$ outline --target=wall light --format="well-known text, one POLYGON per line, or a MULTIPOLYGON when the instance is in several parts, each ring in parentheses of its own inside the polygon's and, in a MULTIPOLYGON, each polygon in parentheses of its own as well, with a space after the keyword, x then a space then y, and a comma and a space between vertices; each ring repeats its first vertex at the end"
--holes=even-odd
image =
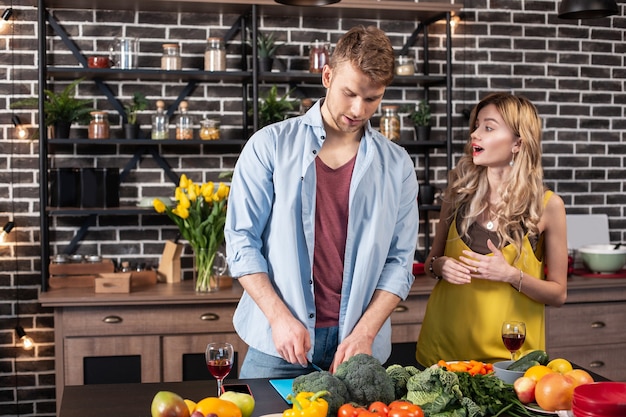
POLYGON ((3 33, 8 26, 10 25, 9 21, 11 17, 13 14, 13 9, 11 8, 7 8, 2 14, 0 21, 0 33, 3 33))
POLYGON ((8 221, 5 225, 0 233, 0 242, 6 242, 7 236, 11 231, 14 227, 15 225, 13 221, 8 221))
POLYGON ((31 350, 34 346, 34 340, 29 336, 27 334, 21 325, 17 325, 15 329, 18 336, 22 344, 22 347, 26 350, 31 350))
POLYGON ((615 0, 562 0, 559 8, 558 17, 564 19, 589 19, 606 17, 606 16, 618 14, 619 10, 615 0))
POLYGON ((19 139, 25 139, 29 137, 30 133, 28 128, 27 125, 22 124, 21 120, 20 119, 17 115, 13 115, 12 118, 12 123, 14 124, 18 140, 19 139))

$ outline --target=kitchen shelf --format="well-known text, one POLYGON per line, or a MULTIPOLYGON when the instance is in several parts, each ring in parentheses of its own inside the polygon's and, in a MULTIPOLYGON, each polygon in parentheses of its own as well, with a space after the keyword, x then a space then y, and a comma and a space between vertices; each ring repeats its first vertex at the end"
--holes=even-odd
POLYGON ((48 75, 58 80, 73 80, 79 78, 121 81, 120 80, 138 79, 150 81, 166 81, 181 82, 179 80, 205 82, 217 82, 221 81, 242 83, 250 81, 253 74, 249 71, 219 71, 213 72, 198 70, 166 70, 148 68, 130 69, 103 69, 76 67, 59 67, 49 66, 46 70, 48 75))
MULTIPOLYGON (((293 87, 321 86, 321 75, 304 71, 281 71, 259 72, 253 52, 251 71, 245 65, 246 52, 242 50, 243 64, 242 69, 213 72, 190 68, 170 71, 153 68, 121 69, 115 68, 88 68, 84 54, 49 10, 54 9, 83 9, 207 13, 230 15, 227 19, 235 22, 228 32, 228 39, 247 28, 251 29, 253 37, 257 35, 259 17, 267 16, 339 18, 400 20, 419 23, 407 43, 413 43, 418 34, 422 34, 424 53, 424 67, 428 68, 428 25, 440 20, 445 22, 444 45, 446 54, 444 72, 436 75, 396 76, 391 86, 420 88, 425 99, 429 99, 429 88, 436 86, 445 88, 445 125, 446 141, 418 141, 404 140, 397 143, 411 153, 424 157, 425 173, 420 181, 429 183, 429 154, 432 149, 446 149, 448 170, 451 165, 451 111, 451 16, 464 7, 455 0, 447 1, 367 0, 343 0, 339 3, 322 7, 297 7, 280 5, 273 0, 237 0, 228 2, 215 0, 36 0, 40 32, 58 35, 78 62, 76 66, 39 66, 39 94, 43 96, 47 80, 68 81, 83 78, 94 83, 118 113, 123 114, 122 104, 106 84, 128 80, 181 84, 181 90, 175 102, 168 108, 167 113, 171 116, 181 100, 188 96, 200 83, 229 84, 240 84, 242 88, 243 137, 239 139, 223 139, 215 141, 190 140, 114 139, 99 140, 79 139, 48 139, 46 128, 40 128, 40 199, 43 203, 40 211, 42 259, 48 259, 50 247, 49 217, 64 216, 83 217, 85 221, 67 249, 72 251, 100 215, 115 216, 154 214, 153 208, 128 206, 116 208, 44 207, 48 200, 47 181, 50 155, 72 151, 79 153, 91 152, 92 146, 97 153, 112 152, 133 154, 119 175, 122 183, 145 155, 151 155, 171 180, 176 183, 177 176, 161 153, 172 147, 184 149, 199 147, 207 154, 239 153, 248 139, 247 105, 251 100, 253 113, 258 111, 258 92, 262 84, 287 84, 293 87)), ((437 211, 439 206, 423 205, 420 210, 425 213, 425 246, 428 251, 430 237, 427 211, 437 211)), ((42 36, 39 43, 39 62, 46 63, 47 36, 42 36)), ((42 291, 46 291, 48 274, 47 265, 42 265, 42 291)), ((257 127, 256 117, 252 128, 257 127)))

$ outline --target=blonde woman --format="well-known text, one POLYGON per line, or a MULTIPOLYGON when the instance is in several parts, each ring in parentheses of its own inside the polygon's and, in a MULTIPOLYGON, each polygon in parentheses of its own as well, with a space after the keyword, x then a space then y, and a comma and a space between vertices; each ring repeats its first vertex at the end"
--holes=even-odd
POLYGON ((544 187, 541 160, 541 121, 533 104, 525 98, 505 93, 494 93, 484 98, 473 110, 470 117, 470 136, 460 160, 449 176, 449 186, 444 194, 439 223, 425 269, 439 281, 431 294, 417 345, 416 359, 426 367, 440 360, 479 360, 489 362, 510 359, 510 354, 504 346, 501 337, 501 325, 504 320, 518 320, 526 323, 526 339, 521 351, 545 348, 545 305, 560 306, 565 302, 567 286, 567 247, 565 210, 562 199, 544 187), (544 265, 550 270, 544 275, 544 265))

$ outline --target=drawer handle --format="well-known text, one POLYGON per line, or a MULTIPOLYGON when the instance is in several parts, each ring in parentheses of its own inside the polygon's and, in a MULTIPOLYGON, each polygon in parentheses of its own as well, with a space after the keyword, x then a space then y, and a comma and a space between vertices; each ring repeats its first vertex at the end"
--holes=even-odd
POLYGON ((399 313, 403 313, 408 311, 409 309, 409 308, 403 305, 399 305, 394 308, 394 312, 399 313))
POLYGON ((102 319, 102 320, 104 323, 111 324, 115 324, 120 323, 124 320, 121 317, 117 316, 107 316, 102 319))
POLYGON ((200 319, 204 321, 214 321, 219 320, 219 315, 214 313, 205 313, 200 316, 200 319))
POLYGON ((606 326, 604 322, 593 322, 591 325, 591 327, 592 329, 603 328, 606 326))
POLYGON ((590 369, 591 368, 600 368, 605 366, 605 363, 601 361, 594 361, 589 364, 590 369))

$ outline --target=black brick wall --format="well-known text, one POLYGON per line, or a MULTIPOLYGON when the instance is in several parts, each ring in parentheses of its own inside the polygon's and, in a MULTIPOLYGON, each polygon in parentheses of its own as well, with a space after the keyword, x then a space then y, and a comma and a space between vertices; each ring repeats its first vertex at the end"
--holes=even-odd
MULTIPOLYGON (((466 0, 461 22, 453 31, 453 106, 454 148, 460 151, 466 136, 466 118, 462 115, 489 91, 505 90, 528 96, 537 106, 544 119, 543 159, 547 184, 563 197, 569 213, 608 213, 610 220, 611 242, 626 240, 625 185, 626 170, 624 29, 623 5, 619 16, 582 22, 559 20, 556 16, 558 1, 528 0, 490 1, 466 0)), ((16 224, 9 245, 0 246, 0 415, 27 415, 50 416, 55 415, 53 312, 41 308, 37 302, 40 282, 38 171, 38 141, 13 140, 10 101, 37 94, 37 11, 29 0, 12 0, 16 22, 8 33, 0 34, 0 228, 12 217, 16 224), (18 321, 36 341, 36 348, 28 353, 16 347, 14 328, 18 321)), ((212 14, 74 10, 53 10, 53 14, 86 55, 107 50, 111 37, 123 35, 141 37, 140 66, 158 67, 162 43, 168 39, 180 41, 184 67, 201 68, 206 36, 223 36, 237 17, 212 14)), ((176 231, 164 217, 132 216, 117 218, 102 216, 79 247, 79 253, 100 253, 118 260, 141 259, 156 263, 164 240, 175 236, 176 231)), ((309 41, 326 37, 333 42, 353 24, 372 22, 359 20, 264 18, 260 21, 261 29, 275 32, 286 45, 280 49, 280 59, 291 69, 306 69, 309 41)), ((200 84, 189 98, 191 111, 197 119, 222 113, 223 137, 241 137, 240 93, 238 84, 200 84)), ((176 173, 188 172, 195 180, 216 180, 219 172, 231 169, 237 154, 213 155, 198 148, 170 147, 164 151, 176 173)), ((141 161, 120 192, 122 201, 130 204, 143 196, 168 195, 172 188, 158 166, 149 157, 141 161)), ((130 155, 128 149, 114 147, 56 149, 55 166, 121 167, 130 155)), ((182 87, 179 83, 127 82, 109 83, 114 93, 127 100, 136 89, 146 92, 152 104, 159 98, 171 103, 182 87)), ((53 218, 53 254, 67 244, 83 221, 72 217, 53 218)), ((431 75, 444 71, 443 28, 440 23, 431 28, 431 75)), ((390 36, 398 50, 416 25, 411 21, 376 21, 390 36)), ((76 66, 76 62, 57 36, 48 38, 48 64, 76 66)), ((400 103, 418 100, 422 94, 417 88, 390 88, 385 100, 400 103)), ((433 150, 431 177, 441 187, 446 181, 445 153, 433 150)), ((112 110, 95 87, 85 81, 79 88, 81 96, 92 98, 99 109, 112 110)), ((432 89, 431 98, 439 126, 445 126, 443 90, 432 89)), ((240 66, 238 40, 229 46, 228 68, 240 66)), ((36 112, 16 110, 23 122, 37 124, 36 112)), ((120 133, 120 118, 112 113, 110 118, 114 134, 120 133)), ((416 172, 422 177, 423 157, 416 155, 416 172)), ((140 115, 142 126, 148 130, 150 111, 140 115)), ((403 119, 403 137, 412 137, 412 130, 403 119)), ((421 60, 420 39, 412 52, 421 60)), ((73 136, 85 135, 85 128, 73 128, 73 136)), ((443 139, 444 129, 438 126, 433 134, 443 139)))

